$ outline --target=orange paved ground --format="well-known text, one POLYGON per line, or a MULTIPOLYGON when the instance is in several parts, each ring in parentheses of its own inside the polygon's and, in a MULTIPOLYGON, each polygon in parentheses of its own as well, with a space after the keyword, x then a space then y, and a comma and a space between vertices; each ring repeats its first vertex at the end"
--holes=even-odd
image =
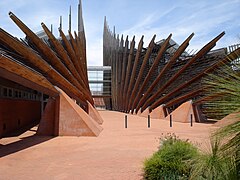
POLYGON ((27 132, 19 137, 8 138, 0 139, 0 180, 20 180, 24 179, 55 180, 67 179, 86 180, 127 180, 142 179, 142 162, 156 150, 159 144, 158 138, 161 137, 162 133, 174 132, 182 138, 189 139, 195 143, 201 143, 201 147, 207 147, 209 133, 213 127, 211 124, 194 124, 191 128, 189 124, 179 123, 173 123, 173 128, 169 128, 169 121, 152 119, 151 124, 151 128, 147 129, 147 118, 139 117, 135 115, 128 115, 129 124, 127 129, 124 128, 124 113, 105 111, 99 111, 104 120, 104 129, 99 137, 55 137, 57 138, 46 137, 28 136, 33 134, 34 130, 27 132))

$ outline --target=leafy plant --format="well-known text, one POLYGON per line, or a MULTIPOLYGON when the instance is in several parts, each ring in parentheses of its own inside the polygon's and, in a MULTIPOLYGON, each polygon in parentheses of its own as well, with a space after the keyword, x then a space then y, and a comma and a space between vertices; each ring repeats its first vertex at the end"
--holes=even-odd
POLYGON ((226 156, 225 152, 223 151, 222 150, 222 145, 221 141, 217 138, 211 138, 211 148, 210 152, 204 152, 198 156, 194 159, 193 160, 191 174, 189 179, 196 180, 233 180, 238 179, 236 171, 235 160, 233 156, 226 156))
MULTIPOLYGON (((239 56, 240 58, 239 49, 232 54, 234 56, 226 56, 230 61, 224 65, 212 74, 208 75, 205 81, 206 87, 207 92, 209 97, 215 97, 206 103, 207 111, 208 115, 216 117, 221 118, 231 113, 240 114, 240 65, 239 56)), ((239 121, 236 122, 219 129, 214 135, 215 139, 212 143, 212 153, 204 155, 199 159, 197 163, 199 167, 194 169, 202 169, 206 174, 210 169, 219 174, 212 177, 209 173, 209 178, 214 179, 240 179, 240 165, 239 160, 240 150, 240 117, 235 116, 239 119, 239 121), (221 145, 217 142, 220 138, 224 143, 221 145), (204 168, 207 170, 203 170, 204 168), (224 172, 228 172, 227 174, 224 172)))
POLYGON ((240 118, 239 121, 236 122, 226 126, 222 128, 218 131, 215 134, 215 136, 225 140, 226 141, 220 150, 224 152, 224 157, 229 159, 230 158, 236 159, 235 160, 236 172, 238 176, 238 179, 240 179, 240 118))
POLYGON ((196 147, 195 147, 190 143, 186 140, 186 141, 180 139, 174 134, 168 134, 168 135, 161 139, 160 140, 160 145, 159 149, 151 158, 146 160, 144 164, 144 178, 148 180, 169 179, 188 179, 188 178, 190 174, 191 166, 189 162, 188 161, 196 156, 197 156, 198 152, 196 147))
MULTIPOLYGON (((210 116, 216 117, 220 119, 229 114, 240 109, 240 76, 238 71, 233 70, 229 63, 225 65, 213 74, 209 74, 205 80, 204 84, 206 84, 205 88, 206 92, 209 97, 216 97, 211 100, 212 101, 209 101, 205 104, 206 108, 206 113, 210 116)), ((235 66, 239 67, 240 70, 240 65, 236 64, 235 66)))
MULTIPOLYGON (((160 140, 160 148, 151 158, 145 161, 144 168, 144 178, 152 180, 165 179, 187 179, 202 180, 206 179, 217 180, 234 180, 240 179, 240 117, 238 121, 222 128, 214 134, 211 140, 211 147, 209 152, 198 153, 197 149, 187 141, 180 140, 174 135, 169 134, 160 140)), ((206 111, 210 117, 216 117, 220 119, 225 116, 233 112, 240 115, 240 62, 234 64, 230 62, 220 68, 210 75, 205 79, 208 101, 205 105, 206 111)), ((240 57, 239 53, 232 56, 231 58, 229 55, 229 59, 233 60, 240 57)))

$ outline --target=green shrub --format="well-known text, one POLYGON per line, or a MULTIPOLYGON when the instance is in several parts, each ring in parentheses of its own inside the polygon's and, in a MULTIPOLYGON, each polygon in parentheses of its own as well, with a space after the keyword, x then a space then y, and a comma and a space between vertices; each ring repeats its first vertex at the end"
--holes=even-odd
POLYGON ((168 179, 166 180, 173 179, 188 179, 191 169, 191 165, 189 160, 193 159, 194 157, 198 155, 197 147, 196 149, 192 144, 187 141, 184 141, 177 138, 174 134, 172 136, 171 134, 160 140, 160 145, 159 149, 151 158, 146 160, 144 164, 144 178, 148 180, 157 180, 168 179))

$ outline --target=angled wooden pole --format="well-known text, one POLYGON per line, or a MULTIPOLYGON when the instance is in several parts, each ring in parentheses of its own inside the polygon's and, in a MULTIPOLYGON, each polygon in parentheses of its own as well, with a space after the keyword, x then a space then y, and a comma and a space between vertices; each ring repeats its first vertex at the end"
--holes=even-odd
POLYGON ((123 95, 124 83, 126 75, 127 61, 128 48, 129 44, 128 37, 127 35, 125 42, 124 50, 123 54, 122 63, 122 71, 121 75, 120 90, 120 110, 123 111, 124 98, 123 95))
POLYGON ((131 74, 129 86, 128 85, 126 100, 125 105, 127 112, 129 112, 130 104, 129 106, 130 100, 131 99, 129 99, 134 86, 137 69, 137 65, 138 66, 140 60, 140 56, 142 52, 143 44, 143 40, 144 36, 142 36, 139 42, 137 51, 135 56, 134 63, 131 74))
POLYGON ((80 90, 78 89, 71 83, 54 69, 44 60, 32 50, 16 39, 11 36, 6 32, 2 29, 0 27, 0 42, 4 44, 6 43, 11 44, 11 48, 16 52, 18 53, 30 63, 39 70, 46 75, 46 77, 51 83, 56 84, 57 81, 59 86, 71 96, 73 97, 83 105, 87 106, 86 99, 86 98, 80 90))
POLYGON ((155 87, 166 72, 167 71, 170 69, 175 62, 178 57, 182 54, 189 44, 189 42, 194 35, 194 33, 192 33, 180 46, 174 54, 163 68, 155 80, 148 89, 147 91, 142 98, 145 100, 148 98, 148 99, 144 104, 144 105, 141 110, 144 111, 147 107, 150 104, 155 100, 156 96, 155 93, 153 96, 149 97, 150 94, 155 87))
MULTIPOLYGON (((153 99, 155 98, 160 94, 172 83, 181 75, 184 71, 198 59, 202 57, 207 53, 215 46, 217 41, 226 33, 223 32, 220 34, 206 45, 194 56, 181 68, 169 79, 168 80, 163 86, 158 89, 156 93, 154 93, 154 95, 150 98, 153 99)), ((142 105, 145 99, 142 99, 140 105, 142 105)), ((138 108, 140 108, 139 106, 138 108)))
MULTIPOLYGON (((136 110, 137 112, 142 105, 145 100, 146 99, 142 98, 141 97, 143 93, 145 96, 145 97, 149 95, 145 95, 148 92, 143 92, 144 88, 148 85, 146 84, 149 83, 150 77, 151 79, 153 73, 157 68, 161 59, 167 48, 169 44, 169 42, 172 36, 172 34, 171 33, 162 45, 158 52, 157 56, 154 60, 154 62, 149 71, 145 79, 138 92, 137 97, 134 102, 135 106, 137 103, 136 110), (139 100, 140 98, 140 102, 139 100)), ((151 86, 151 84, 149 88, 153 88, 155 86, 151 86)))
POLYGON ((172 96, 182 89, 189 85, 190 84, 196 81, 200 78, 209 73, 213 71, 217 68, 221 66, 225 63, 235 59, 238 58, 238 57, 240 53, 240 48, 237 49, 228 55, 224 58, 218 61, 211 66, 201 72, 195 76, 191 78, 192 79, 182 84, 174 89, 169 93, 162 97, 152 104, 151 103, 150 109, 154 109, 163 103, 164 101, 172 96))
POLYGON ((134 101, 137 94, 137 93, 141 79, 143 78, 143 74, 147 63, 148 63, 148 60, 152 52, 152 50, 154 46, 154 42, 156 35, 154 35, 148 46, 147 51, 144 57, 143 62, 140 69, 139 73, 132 92, 130 98, 131 100, 129 104, 130 108, 133 112, 134 108, 134 106, 133 101, 134 101))
POLYGON ((132 63, 135 44, 135 36, 133 36, 133 38, 131 42, 130 49, 127 62, 128 62, 127 64, 127 68, 125 81, 123 87, 123 99, 124 97, 123 105, 123 109, 126 113, 127 110, 127 107, 125 106, 127 101, 127 89, 129 85, 129 80, 132 75, 131 76, 132 64, 134 63, 132 63))
POLYGON ((41 24, 43 28, 49 39, 49 40, 53 46, 56 52, 60 57, 74 76, 79 82, 84 88, 84 83, 82 79, 74 66, 73 62, 71 60, 66 51, 62 45, 54 36, 46 26, 43 22, 42 24, 41 24))
POLYGON ((36 47, 38 51, 45 56, 54 68, 55 68, 67 79, 75 86, 80 90, 83 91, 83 93, 86 98, 92 105, 93 103, 92 97, 87 94, 84 94, 84 92, 85 90, 71 73, 65 66, 61 61, 50 48, 34 33, 19 19, 12 13, 10 11, 9 15, 10 17, 15 23, 27 36, 36 47))

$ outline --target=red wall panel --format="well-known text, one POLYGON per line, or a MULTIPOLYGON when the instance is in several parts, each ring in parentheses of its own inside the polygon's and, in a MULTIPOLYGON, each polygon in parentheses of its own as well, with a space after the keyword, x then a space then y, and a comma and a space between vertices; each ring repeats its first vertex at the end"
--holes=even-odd
POLYGON ((23 100, 11 99, 0 99, 0 137, 4 136, 10 133, 18 130, 34 122, 40 121, 41 115, 41 105, 40 101, 23 100))

